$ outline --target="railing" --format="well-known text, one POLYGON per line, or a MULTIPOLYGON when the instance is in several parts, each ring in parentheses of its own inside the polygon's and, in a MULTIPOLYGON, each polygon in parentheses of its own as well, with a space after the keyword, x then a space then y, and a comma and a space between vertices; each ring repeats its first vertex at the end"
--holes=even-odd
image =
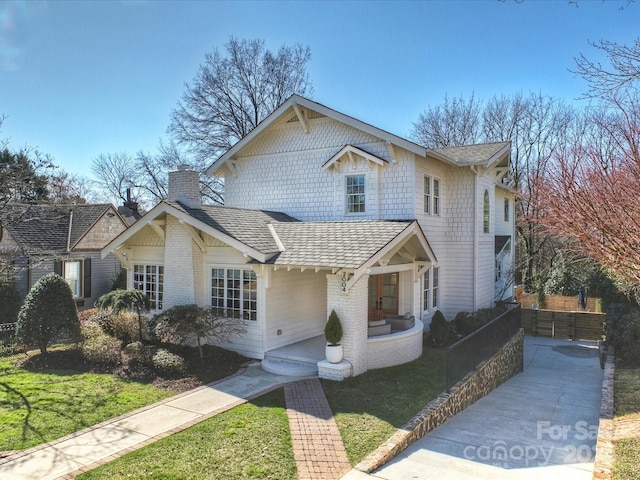
POLYGON ((7 323, 3 324, 0 324, 0 356, 6 355, 10 354, 14 352, 16 346, 15 331, 16 327, 16 323, 7 323))
POLYGON ((515 307, 505 312, 492 321, 447 348, 446 370, 447 392, 456 383, 472 371, 483 361, 487 359, 519 331, 521 324, 520 315, 521 307, 515 307))

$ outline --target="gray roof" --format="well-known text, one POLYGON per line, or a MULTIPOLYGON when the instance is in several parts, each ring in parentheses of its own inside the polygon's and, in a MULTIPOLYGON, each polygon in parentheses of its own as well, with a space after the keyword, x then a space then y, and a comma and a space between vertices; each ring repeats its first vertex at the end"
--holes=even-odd
POLYGON ((283 213, 221 206, 202 206, 202 208, 190 208, 179 202, 165 202, 212 228, 266 255, 273 255, 268 263, 278 265, 299 267, 303 266, 329 268, 358 268, 411 225, 414 221, 366 221, 303 222, 283 213), (279 248, 276 236, 285 250, 279 248), (269 228, 270 223, 276 235, 272 234, 269 228))
POLYGON ((164 201, 168 204, 184 212, 193 218, 213 228, 258 251, 267 254, 272 254, 279 251, 278 246, 267 224, 298 222, 298 220, 284 213, 258 210, 245 209, 230 207, 205 205, 200 208, 190 208, 179 202, 164 201))
POLYGON ((45 204, 30 205, 19 204, 3 205, 0 211, 0 217, 4 226, 14 239, 26 252, 51 253, 64 253, 77 242, 111 206, 111 204, 53 205, 45 204), (73 212, 73 221, 71 221, 71 212, 73 212))
POLYGON ((304 222, 274 225, 276 232, 286 249, 269 262, 278 265, 352 268, 357 269, 411 225, 412 221, 366 221, 323 222, 304 222))
POLYGON ((511 144, 509 142, 496 142, 492 143, 479 144, 471 145, 434 148, 429 151, 446 157, 453 162, 463 165, 481 164, 486 163, 503 149, 511 144))

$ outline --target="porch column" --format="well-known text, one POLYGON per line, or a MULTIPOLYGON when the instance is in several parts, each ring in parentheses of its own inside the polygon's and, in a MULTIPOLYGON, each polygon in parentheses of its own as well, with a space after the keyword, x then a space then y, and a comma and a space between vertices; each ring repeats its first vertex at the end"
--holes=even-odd
POLYGON ((358 375, 367 371, 367 334, 368 275, 363 275, 347 292, 343 291, 344 280, 340 274, 335 275, 329 274, 327 278, 327 318, 332 309, 336 311, 341 321, 344 333, 342 341, 344 355, 344 359, 352 365, 352 375, 358 375))

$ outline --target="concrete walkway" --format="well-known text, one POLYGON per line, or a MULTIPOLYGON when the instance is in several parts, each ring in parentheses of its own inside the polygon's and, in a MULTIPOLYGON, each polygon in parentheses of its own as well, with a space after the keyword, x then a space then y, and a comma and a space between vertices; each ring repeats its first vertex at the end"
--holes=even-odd
POLYGON ((573 342, 534 337, 525 337, 525 370, 411 446, 393 461, 369 475, 352 469, 342 480, 360 480, 373 479, 396 480, 500 479, 591 480, 599 416, 603 372, 600 367, 595 344, 591 342, 573 342))
POLYGON ((32 480, 69 479, 83 472, 184 429, 290 382, 300 380, 300 377, 292 377, 267 373, 256 364, 248 367, 243 372, 215 384, 201 387, 165 400, 123 416, 112 419, 55 441, 20 452, 0 460, 0 480, 32 480))

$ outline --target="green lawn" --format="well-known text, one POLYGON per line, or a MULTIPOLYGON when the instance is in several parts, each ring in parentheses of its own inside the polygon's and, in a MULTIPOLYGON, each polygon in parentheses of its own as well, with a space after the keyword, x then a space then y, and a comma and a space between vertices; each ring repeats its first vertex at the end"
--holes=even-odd
POLYGON ((50 441, 173 395, 173 393, 145 384, 124 381, 108 374, 79 373, 72 370, 31 371, 13 366, 17 356, 0 359, 0 451, 21 450, 50 441))
POLYGON ((429 402, 445 389, 446 350, 424 348, 422 356, 416 361, 395 367, 370 371, 341 382, 323 381, 323 386, 335 417, 350 461, 353 465, 357 464, 423 408, 429 402))
MULTIPOLYGON (((615 411, 614 420, 640 419, 640 367, 623 367, 616 368, 615 387, 614 391, 615 411)), ((620 440, 615 443, 615 451, 616 459, 613 476, 614 480, 640 480, 640 446, 640 437, 620 440)))
MULTIPOLYGON (((283 394, 281 389, 256 400, 216 416, 186 430, 122 457, 79 477, 83 479, 154 478, 170 479, 185 478, 212 479, 296 479, 296 472, 283 394)), ((26 371, 12 366, 11 360, 0 361, 0 380, 29 399, 30 409, 26 439, 22 440, 24 419, 28 412, 22 405, 20 395, 0 391, 0 440, 0 450, 25 448, 66 434, 157 400, 171 394, 151 386, 118 380, 109 375, 81 374, 65 371, 43 373, 26 371)), ((406 365, 371 371, 343 382, 323 381, 323 385, 343 438, 351 464, 356 464, 376 448, 444 389, 445 350, 425 349, 421 358, 406 365)))
POLYGON ((292 449, 283 391, 279 389, 250 403, 242 405, 204 421, 192 427, 95 469, 76 478, 83 480, 106 479, 180 479, 195 478, 203 480, 253 479, 276 480, 294 480, 298 477, 292 449))

